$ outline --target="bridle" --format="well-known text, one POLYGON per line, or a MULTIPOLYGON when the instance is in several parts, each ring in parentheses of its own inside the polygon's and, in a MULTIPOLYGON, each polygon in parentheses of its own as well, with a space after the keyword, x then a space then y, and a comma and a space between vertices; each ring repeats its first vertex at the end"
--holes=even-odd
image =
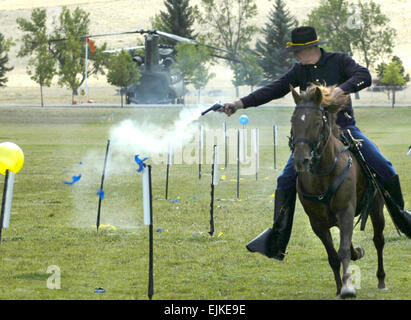
MULTIPOLYGON (((289 139, 289 145, 292 152, 294 152, 295 145, 298 143, 304 143, 309 145, 311 149, 310 169, 310 173, 318 177, 324 177, 330 175, 336 167, 341 154, 349 150, 349 146, 345 145, 337 154, 334 159, 334 161, 330 168, 323 172, 319 173, 317 169, 324 151, 330 140, 332 133, 332 121, 329 113, 326 113, 323 107, 307 106, 298 106, 295 108, 310 108, 322 111, 322 117, 323 123, 319 138, 315 142, 311 141, 306 138, 293 138, 291 132, 291 136, 289 139), (326 127, 327 120, 329 124, 329 130, 327 140, 325 137, 326 127), (321 152, 318 152, 322 142, 326 139, 326 140, 321 152)), ((348 174, 353 162, 350 154, 348 153, 347 163, 338 176, 334 179, 325 192, 318 195, 308 194, 303 191, 298 178, 297 181, 297 189, 300 195, 307 200, 321 203, 326 205, 332 217, 336 219, 335 213, 331 210, 331 199, 348 174)))
POLYGON ((331 119, 330 114, 325 112, 324 108, 320 106, 297 106, 296 109, 311 109, 320 110, 322 113, 322 127, 317 141, 311 141, 304 137, 298 138, 294 138, 292 134, 289 138, 289 146, 292 153, 294 152, 295 146, 298 143, 303 143, 308 144, 311 149, 310 168, 310 172, 316 175, 328 175, 334 168, 336 164, 336 160, 335 162, 330 170, 327 170, 327 174, 317 174, 316 170, 324 151, 330 140, 332 133, 332 123, 331 119), (328 120, 329 128, 328 137, 326 138, 326 125, 328 120), (326 139, 325 144, 320 152, 319 150, 322 143, 325 139, 326 139))

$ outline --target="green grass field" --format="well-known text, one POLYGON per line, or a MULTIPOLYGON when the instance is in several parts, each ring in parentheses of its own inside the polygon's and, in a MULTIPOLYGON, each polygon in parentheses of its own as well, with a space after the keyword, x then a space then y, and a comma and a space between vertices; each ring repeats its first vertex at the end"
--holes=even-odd
MULTIPOLYGON (((114 175, 108 172, 105 184, 105 198, 102 202, 101 221, 105 226, 97 233, 95 227, 98 199, 96 192, 99 188, 106 144, 110 129, 126 118, 166 127, 181 111, 175 108, 140 108, 130 109, 108 108, 14 108, 0 107, 0 142, 10 141, 19 145, 25 153, 25 165, 16 178, 10 227, 3 230, 0 248, 0 299, 147 299, 148 243, 148 227, 143 225, 141 179, 132 157, 126 165, 111 161, 110 169, 118 169, 114 175), (61 273, 61 289, 51 290, 46 286, 51 274, 46 271, 51 266, 58 266, 61 273), (83 178, 71 187, 62 182, 81 172, 83 178), (97 287, 104 287, 105 293, 93 293, 97 287)), ((253 175, 242 175, 239 201, 234 201, 236 194, 236 166, 231 164, 219 174, 226 177, 216 186, 215 197, 223 200, 215 202, 215 233, 213 237, 208 236, 211 171, 211 164, 203 165, 203 178, 198 180, 198 166, 194 164, 173 165, 170 170, 169 199, 179 199, 174 204, 164 199, 166 165, 153 163, 153 193, 154 229, 162 228, 161 232, 154 232, 154 299, 262 299, 334 299, 336 290, 333 275, 322 244, 312 231, 307 217, 298 202, 287 258, 280 262, 246 251, 245 244, 273 223, 273 194, 278 176, 289 155, 287 140, 292 108, 259 108, 243 111, 250 117, 249 128, 260 127, 260 166, 258 182, 253 175), (273 167, 272 125, 278 123, 280 140, 277 152, 277 171, 273 167)), ((365 232, 355 229, 353 243, 365 247, 365 257, 353 264, 360 269, 361 288, 357 290, 357 299, 411 299, 411 240, 398 236, 386 211, 386 245, 384 251, 387 291, 377 290, 377 260, 372 238, 372 225, 368 222, 365 232)), ((406 206, 411 208, 411 158, 406 153, 411 142, 411 108, 358 108, 356 112, 357 123, 366 135, 375 141, 400 174, 406 206)), ((225 119, 229 128, 240 128, 237 114, 230 118, 214 113, 200 120, 211 129, 220 129, 225 119)), ((333 229, 332 234, 338 247, 338 230, 333 229)))

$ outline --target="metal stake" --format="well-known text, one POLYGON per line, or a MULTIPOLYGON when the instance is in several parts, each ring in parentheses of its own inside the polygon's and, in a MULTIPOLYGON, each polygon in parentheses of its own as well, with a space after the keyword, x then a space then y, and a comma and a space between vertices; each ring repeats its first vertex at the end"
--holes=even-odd
POLYGON ((96 223, 97 231, 98 232, 100 224, 100 220, 101 204, 103 188, 105 176, 106 167, 109 150, 110 142, 110 140, 107 140, 107 144, 104 163, 102 174, 100 191, 99 192, 99 197, 98 206, 97 219, 96 223))

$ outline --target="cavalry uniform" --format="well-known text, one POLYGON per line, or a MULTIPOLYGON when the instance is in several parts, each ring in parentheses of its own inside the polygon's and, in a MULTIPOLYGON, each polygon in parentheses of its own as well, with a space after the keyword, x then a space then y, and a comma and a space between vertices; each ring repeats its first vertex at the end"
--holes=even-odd
MULTIPOLYGON (((335 85, 347 93, 354 93, 371 85, 372 80, 369 70, 355 62, 348 54, 338 52, 334 53, 328 52, 321 48, 321 57, 317 63, 309 65, 298 63, 279 79, 253 92, 246 97, 240 98, 245 108, 256 107, 275 99, 281 98, 290 92, 290 84, 294 87, 299 87, 303 92, 312 83, 330 86, 335 85)), ((261 253, 277 259, 282 260, 290 237, 296 198, 296 174, 291 155, 283 171, 277 180, 277 187, 275 196, 274 225, 267 238, 266 248, 261 253)), ((351 99, 350 98, 348 104, 338 112, 336 122, 344 132, 349 129, 354 138, 363 140, 360 150, 369 166, 377 173, 378 180, 396 201, 399 208, 404 211, 404 203, 399 182, 398 176, 390 161, 385 158, 376 147, 360 130, 356 125, 351 99)), ((289 43, 287 48, 292 51, 323 43, 318 41, 314 28, 310 27, 300 27, 293 30, 292 35, 293 42, 289 43)), ((407 223, 411 226, 411 215, 405 210, 407 223)))

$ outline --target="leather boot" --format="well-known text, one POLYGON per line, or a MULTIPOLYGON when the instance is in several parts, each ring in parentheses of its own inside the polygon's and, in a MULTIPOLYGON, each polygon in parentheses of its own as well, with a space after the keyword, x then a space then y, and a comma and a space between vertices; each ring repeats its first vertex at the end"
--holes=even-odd
POLYGON ((249 251, 254 252, 258 252, 270 258, 272 258, 282 261, 286 252, 286 248, 291 235, 292 226, 296 200, 296 189, 295 188, 286 191, 277 189, 275 193, 274 220, 273 228, 268 228, 250 242, 246 246, 249 251))
POLYGON ((385 191, 389 194, 389 197, 385 196, 385 201, 389 212, 392 218, 394 223, 402 233, 403 233, 409 238, 411 238, 411 212, 404 209, 404 202, 399 179, 399 175, 395 175, 384 183, 383 187, 385 191))

